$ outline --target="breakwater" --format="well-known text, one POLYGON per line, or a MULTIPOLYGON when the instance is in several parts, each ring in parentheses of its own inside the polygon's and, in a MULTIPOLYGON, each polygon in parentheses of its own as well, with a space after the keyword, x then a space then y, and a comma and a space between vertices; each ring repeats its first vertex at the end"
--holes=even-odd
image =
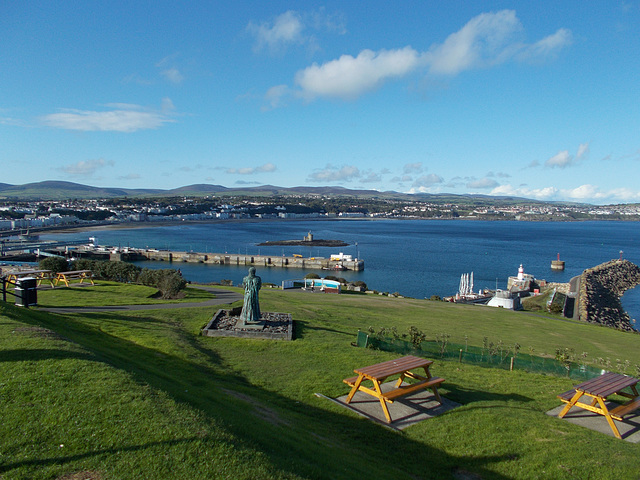
POLYGON ((640 267, 626 260, 612 260, 592 268, 585 270, 580 277, 579 300, 579 319, 591 323, 595 323, 626 331, 634 331, 629 316, 623 308, 620 299, 625 291, 640 284, 640 267))
POLYGON ((85 247, 84 249, 80 248, 74 252, 80 257, 101 258, 116 261, 138 261, 142 260, 163 261, 174 263, 197 263, 219 265, 296 268, 317 269, 338 271, 345 270, 360 271, 364 270, 364 261, 360 259, 349 260, 314 257, 305 258, 300 256, 257 255, 247 254, 209 253, 127 248, 122 250, 100 251, 85 247))

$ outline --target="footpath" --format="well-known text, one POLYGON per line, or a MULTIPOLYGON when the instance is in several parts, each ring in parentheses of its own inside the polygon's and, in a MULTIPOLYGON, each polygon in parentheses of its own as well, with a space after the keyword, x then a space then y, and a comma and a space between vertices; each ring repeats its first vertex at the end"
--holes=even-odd
POLYGON ((203 302, 150 304, 138 305, 100 306, 74 307, 49 307, 39 308, 43 311, 48 311, 56 313, 100 312, 111 311, 127 311, 150 310, 159 310, 184 308, 205 307, 232 303, 243 299, 243 295, 237 292, 215 288, 195 285, 189 285, 193 288, 198 288, 214 294, 215 298, 203 302))

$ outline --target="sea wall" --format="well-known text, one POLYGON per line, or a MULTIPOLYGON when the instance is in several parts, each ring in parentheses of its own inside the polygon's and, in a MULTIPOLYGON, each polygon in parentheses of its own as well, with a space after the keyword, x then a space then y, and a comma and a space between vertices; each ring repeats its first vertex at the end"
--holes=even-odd
POLYGON ((640 267, 626 260, 612 260, 595 267, 585 270, 580 277, 579 302, 579 319, 591 323, 595 323, 626 331, 634 331, 631 325, 629 316, 623 309, 620 298, 625 291, 640 284, 640 267))

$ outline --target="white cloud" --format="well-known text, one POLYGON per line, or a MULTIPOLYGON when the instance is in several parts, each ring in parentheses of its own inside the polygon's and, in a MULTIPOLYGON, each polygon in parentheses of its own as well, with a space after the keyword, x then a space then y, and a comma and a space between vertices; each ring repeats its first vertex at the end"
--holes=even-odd
POLYGON ((134 173, 128 173, 130 174, 116 177, 120 180, 136 180, 142 178, 140 174, 134 173))
POLYGON ((467 185, 468 188, 477 189, 485 189, 494 188, 498 186, 498 182, 492 179, 486 177, 481 179, 470 181, 467 185))
POLYGON ((571 155, 567 149, 559 152, 545 162, 545 166, 551 168, 564 168, 576 165, 578 163, 586 158, 589 152, 589 143, 586 143, 579 145, 577 153, 575 156, 571 155))
POLYGON ((60 170, 67 174, 72 175, 88 177, 93 175, 98 170, 108 166, 113 166, 115 162, 102 159, 92 159, 90 160, 83 160, 76 163, 60 167, 60 170))
POLYGON ((419 63, 419 53, 410 47, 396 50, 383 50, 376 52, 369 50, 364 50, 356 57, 349 55, 343 55, 339 59, 327 62, 322 65, 315 64, 295 74, 295 83, 300 88, 299 95, 307 100, 312 100, 318 97, 334 97, 346 100, 353 100, 368 91, 375 89, 390 78, 401 77, 413 71, 419 63))
POLYGON ((171 117, 174 107, 170 99, 164 98, 161 110, 155 110, 132 104, 107 104, 113 110, 101 111, 91 111, 71 109, 63 109, 62 112, 42 116, 39 121, 46 126, 70 130, 87 131, 114 131, 130 133, 138 130, 155 129, 174 121, 171 117))
POLYGON ((499 185, 490 192, 490 195, 507 196, 513 196, 543 200, 550 200, 556 197, 559 191, 554 187, 549 187, 537 189, 531 189, 523 187, 519 188, 515 188, 508 184, 503 185, 499 185))
POLYGON ((515 33, 523 29, 513 10, 504 10, 496 13, 484 13, 473 18, 460 30, 450 35, 442 44, 432 46, 426 55, 431 73, 454 75, 468 69, 500 63, 509 58, 515 44, 511 41, 515 33))
POLYGON ((585 184, 573 189, 562 190, 563 195, 568 198, 575 200, 584 201, 604 198, 606 195, 599 191, 598 187, 589 184, 585 184))
POLYGON ((568 150, 564 150, 557 153, 557 154, 550 158, 545 162, 545 166, 552 168, 557 167, 564 168, 572 164, 573 156, 569 154, 568 150))
POLYGON ((283 99, 285 99, 289 94, 289 87, 286 85, 279 85, 270 88, 265 95, 265 99, 268 104, 268 107, 272 109, 280 107, 284 105, 283 99))
POLYGON ((184 78, 183 74, 180 71, 175 65, 179 57, 179 53, 175 53, 165 57, 156 63, 156 67, 160 68, 162 69, 160 73, 165 79, 171 83, 175 84, 179 84, 183 82, 184 78))
POLYGON ((161 72, 162 75, 170 82, 176 84, 181 84, 184 79, 184 77, 177 68, 171 68, 161 72))
POLYGON ((423 165, 422 162, 417 162, 413 163, 405 164, 403 168, 403 173, 407 174, 422 173, 423 169, 423 165))
POLYGON ((308 177, 308 181, 317 182, 348 182, 361 177, 361 174, 358 168, 354 166, 342 166, 340 169, 331 165, 327 165, 324 169, 315 171, 308 177))
POLYGON ((588 155, 589 151, 589 143, 585 143, 580 145, 579 145, 576 157, 577 160, 580 160, 584 158, 588 155))
POLYGON ((224 171, 228 174, 250 175, 256 173, 269 172, 273 172, 277 169, 275 165, 271 163, 266 163, 266 164, 256 167, 229 168, 224 171))
POLYGON ((377 173, 372 171, 367 171, 363 176, 360 181, 363 183, 377 183, 382 181, 382 179, 381 175, 377 173))
POLYGON ((588 203, 593 203, 600 204, 621 202, 620 203, 636 202, 640 201, 640 190, 633 190, 626 188, 619 188, 608 191, 602 191, 599 187, 589 184, 585 184, 575 188, 569 189, 558 189, 554 187, 550 187, 535 189, 526 188, 526 187, 515 188, 510 185, 501 185, 497 187, 490 192, 491 195, 507 196, 515 196, 540 200, 567 200, 588 203))
POLYGON ((290 10, 276 17, 271 21, 258 23, 250 22, 246 30, 255 37, 254 51, 258 52, 266 49, 273 53, 283 51, 290 45, 307 45, 312 51, 319 50, 318 41, 313 32, 323 31, 341 35, 346 33, 346 23, 342 14, 328 14, 323 7, 313 12, 301 13, 290 10))
POLYGON ((250 181, 238 180, 234 182, 237 185, 258 185, 261 183, 256 181, 250 181))
POLYGON ((525 47, 519 55, 519 59, 526 60, 533 60, 542 59, 553 56, 565 47, 571 45, 573 42, 573 35, 571 31, 567 29, 561 28, 555 33, 546 37, 531 45, 525 47))
POLYGON ((523 30, 522 24, 513 10, 504 10, 494 13, 483 13, 470 20, 462 29, 450 35, 442 44, 432 46, 426 54, 426 58, 431 73, 450 75, 455 75, 463 71, 475 68, 482 68, 500 64, 512 59, 521 60, 538 60, 546 58, 555 54, 563 48, 571 44, 572 36, 571 31, 567 29, 560 29, 555 33, 544 38, 533 44, 527 44, 519 41, 519 35, 523 30))
POLYGON ((415 180, 412 186, 414 188, 416 188, 422 191, 435 185, 443 183, 444 179, 440 176, 432 173, 433 174, 424 175, 415 180))
MULTIPOLYGON (((420 69, 426 68, 430 74, 443 75, 456 75, 464 71, 476 68, 486 68, 512 60, 524 61, 546 59, 571 43, 571 32, 564 28, 532 44, 520 41, 523 29, 520 21, 513 10, 503 10, 495 13, 483 13, 473 18, 458 31, 449 35, 443 43, 433 45, 425 52, 419 52, 409 46, 389 50, 383 49, 376 51, 364 49, 356 57, 346 54, 322 64, 314 64, 296 73, 294 79, 298 95, 308 101, 321 97, 351 100, 377 88, 390 79, 404 77, 420 69)), ((268 38, 267 33, 275 30, 275 24, 260 35, 268 38)), ((296 38, 290 33, 291 39, 296 38)))
POLYGON ((258 25, 250 22, 246 29, 256 37, 255 51, 259 51, 266 47, 273 51, 292 43, 298 43, 302 42, 302 33, 305 27, 299 13, 290 10, 276 17, 273 22, 264 22, 258 25))

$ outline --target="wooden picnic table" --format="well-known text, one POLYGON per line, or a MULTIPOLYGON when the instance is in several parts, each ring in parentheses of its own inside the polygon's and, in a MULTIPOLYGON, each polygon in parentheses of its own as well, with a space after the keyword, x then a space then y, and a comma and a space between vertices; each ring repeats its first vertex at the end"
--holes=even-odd
POLYGON ((37 279, 37 285, 39 286, 43 280, 48 280, 53 288, 52 270, 23 270, 21 271, 14 271, 8 274, 6 278, 10 281, 14 282, 20 279, 28 277, 33 277, 37 279))
POLYGON ((557 417, 563 418, 574 406, 605 416, 615 436, 621 438, 620 434, 614 420, 622 421, 624 416, 640 408, 640 398, 636 385, 640 381, 634 377, 608 372, 600 376, 577 385, 573 389, 558 395, 558 398, 567 404, 557 417), (610 410, 605 402, 606 398, 614 394, 631 399, 629 401, 610 410), (582 396, 590 397, 590 403, 579 402, 582 396), (627 387, 631 392, 623 391, 627 387))
POLYGON ((61 280, 69 287, 69 281, 71 280, 78 279, 80 284, 86 279, 90 281, 92 285, 95 285, 92 277, 93 277, 91 270, 76 270, 78 271, 57 272, 55 280, 55 285, 57 286, 61 280))
POLYGON ((391 403, 398 398, 402 397, 419 390, 430 388, 438 402, 442 404, 437 388, 445 379, 430 376, 429 367, 434 362, 415 356, 407 356, 400 358, 353 370, 358 376, 345 379, 342 381, 352 387, 345 402, 349 404, 358 390, 378 398, 388 423, 392 422, 387 403, 391 403), (383 392, 381 385, 387 378, 396 375, 400 375, 393 389, 383 392), (373 382, 373 389, 362 385, 365 380, 373 382), (425 375, 420 375, 412 371, 423 368, 425 375), (417 383, 403 383, 406 378, 417 380, 417 383))

